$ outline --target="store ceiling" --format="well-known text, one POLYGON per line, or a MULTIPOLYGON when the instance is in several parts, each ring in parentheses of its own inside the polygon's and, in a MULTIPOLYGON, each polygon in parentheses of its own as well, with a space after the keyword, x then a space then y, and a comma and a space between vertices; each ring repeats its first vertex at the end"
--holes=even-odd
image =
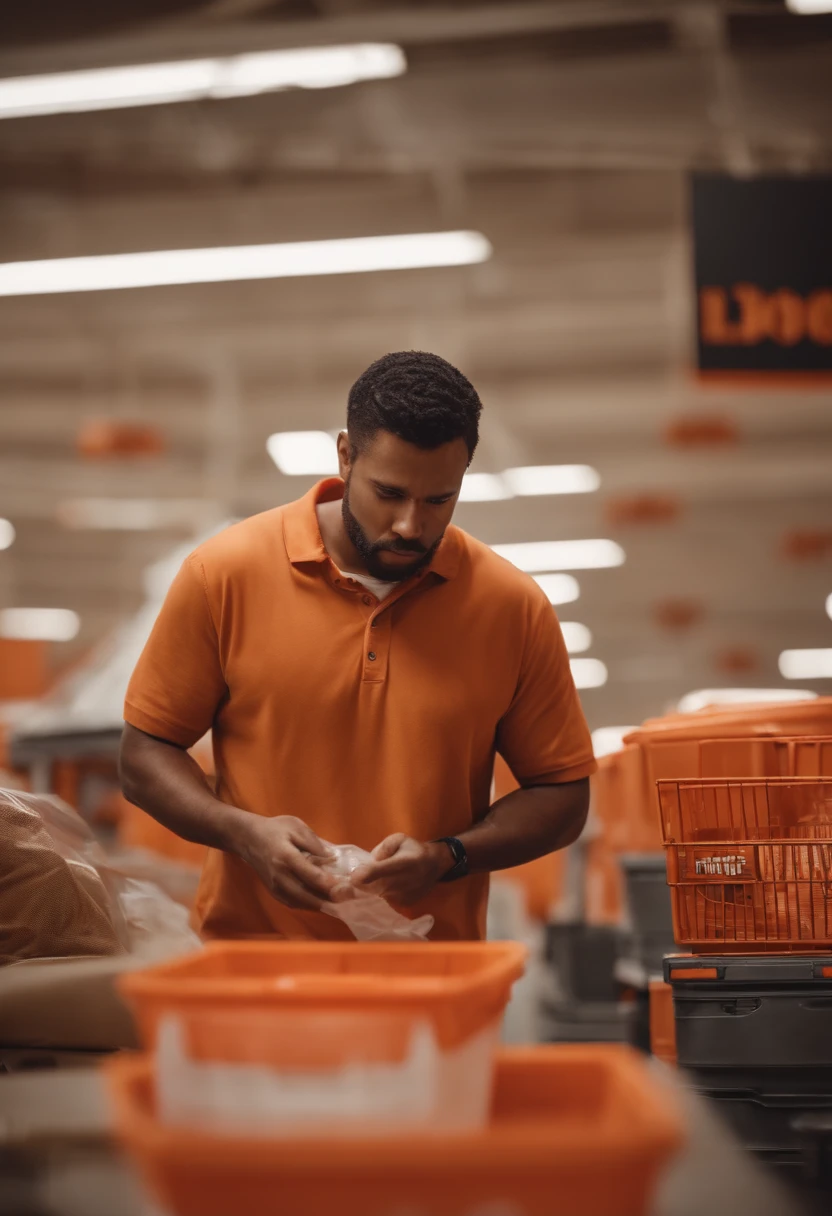
POLYGON ((690 375, 692 304, 686 212, 686 172, 690 167, 832 172, 832 23, 786 16, 781 4, 604 3, 392 4, 339 0, 280 4, 243 0, 151 5, 85 5, 35 3, 4 16, 0 75, 360 39, 397 42, 405 48, 409 72, 395 80, 238 99, 0 121, 0 261, 471 227, 485 233, 495 249, 491 262, 464 268, 0 300, 0 513, 16 525, 17 542, 0 555, 0 605, 71 607, 82 615, 82 633, 60 653, 75 654, 139 605, 142 567, 184 538, 182 529, 127 532, 65 529, 56 518, 61 503, 78 497, 202 499, 205 523, 287 502, 314 479, 282 477, 266 457, 265 438, 275 430, 331 428, 341 424, 348 385, 373 358, 394 348, 429 348, 460 364, 486 403, 479 470, 538 463, 589 463, 602 474, 598 494, 460 505, 456 521, 488 542, 614 536, 628 553, 624 567, 578 574, 582 597, 560 615, 589 625, 610 681, 583 696, 592 725, 639 720, 691 688, 732 683, 776 685, 778 652, 787 647, 832 645, 824 602, 832 587, 832 561, 784 564, 779 551, 784 532, 832 525, 832 392, 700 390, 690 375), (114 415, 158 425, 169 444, 164 456, 118 464, 83 461, 74 449, 84 419, 114 415), (725 416, 739 427, 737 446, 701 452, 668 448, 662 436, 670 421, 690 413, 725 416), (681 513, 673 522, 612 526, 610 500, 647 493, 678 496, 681 513), (703 618, 681 636, 656 624, 656 604, 670 597, 701 602, 703 618), (737 676, 720 669, 720 654, 749 651, 758 667, 737 676))

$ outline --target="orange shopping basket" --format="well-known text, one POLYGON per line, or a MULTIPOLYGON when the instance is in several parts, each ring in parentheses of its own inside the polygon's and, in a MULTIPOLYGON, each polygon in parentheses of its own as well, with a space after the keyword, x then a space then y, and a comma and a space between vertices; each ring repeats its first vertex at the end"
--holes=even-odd
POLYGON ((658 788, 676 942, 703 953, 718 945, 726 952, 752 952, 826 950, 832 946, 832 779, 800 778, 658 781, 658 788))
POLYGON ((528 1216, 644 1216, 662 1168, 683 1141, 683 1124, 671 1094, 632 1049, 623 1045, 593 1044, 503 1050, 498 1054, 494 1097, 489 1122, 484 1129, 452 1135, 425 1132, 357 1137, 290 1133, 280 1137, 225 1134, 162 1124, 157 1114, 153 1062, 151 1056, 116 1056, 106 1067, 118 1135, 157 1200, 174 1216, 269 1216, 278 1211, 284 1216, 385 1216, 412 1211, 420 1216, 472 1216, 499 1211, 528 1216))

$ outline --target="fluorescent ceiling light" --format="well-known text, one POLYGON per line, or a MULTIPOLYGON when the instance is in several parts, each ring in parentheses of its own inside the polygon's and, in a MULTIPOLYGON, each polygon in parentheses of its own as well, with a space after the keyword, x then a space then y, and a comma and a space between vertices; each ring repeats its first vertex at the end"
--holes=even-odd
POLYGON ((77 635, 80 627, 80 619, 74 611, 55 608, 8 608, 0 611, 0 636, 7 639, 24 640, 69 641, 77 635))
POLYGON ((323 431, 297 431, 275 433, 268 437, 266 446, 270 457, 281 472, 290 475, 338 475, 339 468, 336 442, 332 435, 323 431))
POLYGON ((814 699, 817 695, 812 691, 788 689, 724 688, 697 690, 684 695, 678 703, 677 710, 682 713, 694 713, 712 706, 722 705, 766 703, 784 703, 814 699))
POLYGON ((534 576, 534 580, 541 588, 547 596, 551 604, 556 605, 571 603, 579 598, 580 591, 578 582, 574 577, 568 574, 554 573, 544 573, 534 576))
POLYGON ((600 477, 596 470, 584 465, 553 465, 549 466, 526 466, 507 469, 502 473, 469 473, 464 477, 459 501, 464 502, 505 500, 517 496, 535 496, 582 493, 594 491, 600 486, 600 477))
POLYGON ((467 473, 463 479, 458 502, 476 502, 504 500, 513 497, 512 492, 501 474, 487 473, 467 473))
POLYGON ((832 647, 822 649, 798 649, 786 650, 780 654, 778 664, 781 675, 786 679, 809 679, 832 678, 832 647))
POLYGON ((560 622, 560 628, 569 654, 580 653, 589 649, 592 643, 592 634, 588 627, 580 623, 574 622, 560 622))
POLYGON ((623 739, 637 727, 633 726, 613 726, 595 729, 591 736, 594 754, 597 759, 619 751, 624 747, 623 739))
POLYGON ((56 509, 56 516, 59 523, 66 528, 120 531, 143 531, 175 527, 198 528, 210 512, 210 504, 201 499, 126 499, 101 497, 72 499, 61 502, 56 509))
POLYGON ((623 564, 625 557, 623 549, 615 541, 602 539, 532 542, 496 545, 492 546, 493 551, 503 557, 522 570, 529 572, 614 567, 623 564))
POLYGON ((570 660, 570 665, 575 686, 579 689, 585 689, 603 686, 607 682, 608 674, 606 666, 602 661, 592 658, 578 658, 570 660))
POLYGON ((14 527, 10 521, 4 518, 0 518, 0 550, 4 550, 10 547, 14 542, 16 536, 16 532, 14 527))
POLYGON ((196 59, 8 78, 0 81, 0 119, 59 113, 98 110, 191 101, 206 98, 218 99, 245 96, 292 88, 324 88, 348 85, 364 80, 399 76, 407 69, 403 51, 396 45, 371 43, 262 52, 210 59, 196 59))
POLYGON ((600 477, 596 470, 587 465, 553 465, 551 466, 532 466, 507 469, 503 475, 512 492, 520 496, 535 496, 585 493, 597 490, 600 485, 600 477))
POLYGON ((484 261, 491 256, 492 249, 484 235, 471 231, 438 232, 256 245, 171 250, 5 263, 0 264, 0 296, 14 296, 122 289, 168 285, 255 280, 465 265, 484 261))
POLYGON ((832 13, 832 0, 786 0, 786 7, 792 12, 799 15, 817 15, 827 13, 832 13))

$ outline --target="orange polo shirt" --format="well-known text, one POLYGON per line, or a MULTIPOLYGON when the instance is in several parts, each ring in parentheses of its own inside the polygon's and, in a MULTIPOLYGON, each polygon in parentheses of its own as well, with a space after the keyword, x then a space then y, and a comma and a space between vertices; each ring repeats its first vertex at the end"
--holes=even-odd
MULTIPOLYGON (((250 518, 211 538, 187 558, 173 583, 128 687, 124 720, 141 730, 188 748, 211 728, 219 799, 258 815, 296 815, 330 843, 354 843, 369 851, 390 833, 401 831, 421 840, 460 834, 487 813, 495 752, 501 753, 522 785, 565 782, 588 776, 596 765, 556 614, 535 582, 458 528, 450 526, 430 565, 380 602, 360 584, 340 575, 323 546, 315 504, 342 497, 343 482, 331 478, 298 501, 250 518)), ((208 853, 195 905, 196 925, 210 937, 274 934, 290 938, 351 938, 346 926, 325 914, 288 910, 270 895, 250 867, 234 856, 213 850, 208 853)), ((477 874, 437 888, 407 915, 433 914, 435 940, 483 937, 489 876, 477 874)))

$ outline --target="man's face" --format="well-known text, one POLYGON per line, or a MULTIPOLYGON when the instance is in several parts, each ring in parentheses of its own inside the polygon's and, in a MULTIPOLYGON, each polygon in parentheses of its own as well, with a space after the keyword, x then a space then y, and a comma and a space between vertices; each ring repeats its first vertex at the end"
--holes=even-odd
POLYGON ((430 561, 451 519, 468 461, 467 445, 463 439, 457 439, 432 450, 424 450, 406 442, 382 429, 351 461, 349 440, 343 433, 339 438, 340 473, 345 482, 342 513, 345 529, 352 543, 361 556, 371 577, 393 582, 406 580, 430 561))

